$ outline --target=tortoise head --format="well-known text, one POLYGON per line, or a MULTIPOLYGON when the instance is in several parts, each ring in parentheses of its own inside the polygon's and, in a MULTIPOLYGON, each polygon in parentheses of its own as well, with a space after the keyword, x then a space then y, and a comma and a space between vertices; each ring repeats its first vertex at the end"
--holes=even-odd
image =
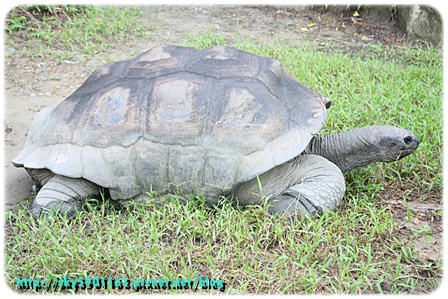
POLYGON ((409 131, 405 129, 392 126, 377 126, 379 127, 374 127, 374 131, 372 132, 372 136, 375 140, 374 144, 378 147, 379 153, 381 157, 381 162, 390 162, 398 160, 403 158, 408 155, 412 153, 419 147, 420 141, 414 134, 409 131))

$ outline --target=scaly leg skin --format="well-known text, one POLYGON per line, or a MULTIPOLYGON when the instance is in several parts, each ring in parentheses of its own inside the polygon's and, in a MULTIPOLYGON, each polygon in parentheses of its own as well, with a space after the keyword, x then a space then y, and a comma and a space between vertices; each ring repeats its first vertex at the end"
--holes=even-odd
POLYGON ((297 184, 293 185, 283 192, 280 196, 273 198, 268 201, 271 205, 267 211, 272 214, 286 215, 291 221, 300 220, 303 214, 321 214, 327 210, 334 210, 340 204, 345 192, 345 179, 340 169, 333 163, 320 156, 312 155, 304 155, 298 173, 300 179, 297 184))
POLYGON ((59 214, 66 215, 67 219, 73 219, 82 208, 82 200, 90 196, 95 196, 99 195, 100 190, 97 185, 81 178, 74 179, 58 175, 54 175, 39 191, 31 206, 31 213, 36 219, 48 213, 52 210, 57 209, 59 214))
MULTIPOLYGON (((321 156, 310 154, 306 154, 298 157, 292 161, 280 165, 263 174, 259 177, 264 195, 270 195, 268 202, 269 206, 268 211, 271 214, 281 216, 285 215, 290 221, 300 220, 303 214, 317 214, 322 213, 326 210, 333 210, 340 204, 345 192, 345 180, 341 170, 334 164, 321 156)), ((243 199, 243 204, 253 204, 261 198, 255 194, 260 193, 257 179, 245 183, 236 190, 236 194, 238 198, 243 199)))

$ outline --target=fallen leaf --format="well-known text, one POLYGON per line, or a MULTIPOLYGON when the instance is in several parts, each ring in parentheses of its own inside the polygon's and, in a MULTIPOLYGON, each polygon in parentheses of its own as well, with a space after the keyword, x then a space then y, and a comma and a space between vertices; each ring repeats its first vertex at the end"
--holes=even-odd
POLYGON ((342 23, 341 27, 345 29, 346 27, 345 23, 342 23))
POLYGON ((418 218, 414 218, 413 223, 418 225, 419 223, 420 222, 418 218))
POLYGON ((198 252, 201 253, 205 251, 208 247, 208 245, 205 245, 205 246, 199 249, 198 252))
POLYGON ((311 27, 313 27, 317 25, 315 23, 311 23, 306 26, 311 27))
POLYGON ((336 26, 335 31, 338 31, 340 29, 337 27, 336 26))
POLYGON ((395 211, 389 204, 388 206, 389 210, 393 213, 395 213, 395 211))
POLYGON ((361 36, 363 37, 360 39, 365 40, 368 38, 366 36, 361 36))
POLYGON ((360 14, 356 11, 353 13, 353 17, 358 17, 359 15, 360 14))
POLYGON ((307 32, 310 30, 306 28, 301 28, 301 31, 303 32, 307 32))

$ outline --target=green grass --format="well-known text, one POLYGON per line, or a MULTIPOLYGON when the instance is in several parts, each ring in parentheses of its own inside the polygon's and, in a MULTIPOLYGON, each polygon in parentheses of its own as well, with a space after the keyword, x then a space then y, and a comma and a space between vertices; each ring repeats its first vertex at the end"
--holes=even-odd
MULTIPOLYGON (((31 217, 27 207, 19 207, 17 211, 6 212, 5 263, 6 281, 14 290, 16 276, 39 278, 68 276, 74 278, 82 275, 139 278, 173 279, 201 276, 224 280, 226 294, 311 294, 420 293, 435 290, 442 281, 442 262, 420 258, 414 242, 420 236, 432 237, 428 227, 412 231, 403 239, 403 229, 390 206, 380 204, 387 186, 398 186, 395 196, 405 200, 411 194, 441 198, 442 180, 442 54, 440 49, 428 48, 384 49, 366 47, 362 53, 352 54, 318 52, 305 48, 276 45, 257 46, 243 42, 231 45, 260 55, 274 57, 282 61, 292 74, 310 88, 334 99, 323 134, 338 132, 365 125, 389 124, 407 128, 415 133, 421 140, 421 145, 414 154, 398 162, 375 165, 347 174, 348 188, 342 204, 337 210, 294 224, 268 216, 265 207, 235 208, 228 204, 216 209, 207 208, 200 198, 184 206, 175 201, 156 201, 158 195, 152 195, 148 205, 129 205, 122 210, 108 202, 103 203, 87 202, 85 211, 74 221, 52 218, 37 222, 31 217)), ((190 36, 184 44, 200 48, 227 43, 222 36, 207 32, 199 36, 190 36)), ((77 293, 134 293, 134 290, 88 289, 77 293)), ((408 221, 413 219, 415 210, 406 209, 408 221)), ((148 293, 171 292, 163 290, 141 290, 148 293)), ((57 289, 48 292, 69 292, 57 289)), ((170 291, 174 293, 185 293, 190 291, 170 291)), ((221 293, 215 290, 202 293, 221 293)))
MULTIPOLYGON (((366 198, 348 209, 348 203, 340 210, 293 225, 287 222, 269 217, 263 207, 240 209, 228 205, 216 210, 204 207, 199 201, 183 206, 174 201, 163 205, 157 204, 137 205, 118 211, 109 203, 102 205, 87 205, 87 210, 71 222, 56 217, 36 222, 24 208, 6 214, 7 231, 5 268, 8 283, 13 284, 17 276, 44 279, 48 277, 64 277, 77 278, 82 275, 156 279, 167 278, 173 281, 181 277, 207 276, 211 278, 224 280, 226 294, 251 293, 382 293, 385 288, 387 293, 411 292, 423 282, 405 273, 412 273, 415 267, 427 267, 434 272, 435 265, 419 264, 412 247, 393 237, 396 227, 389 210, 385 208, 379 209, 366 198)), ((109 293, 113 290, 87 290, 78 290, 83 293, 109 293)), ((57 288, 48 292, 65 292, 57 288)), ((142 292, 152 293, 157 291, 147 290, 142 292)), ((176 294, 186 291, 171 291, 176 294)), ((220 291, 202 291, 216 293, 220 291)))
POLYGON ((135 38, 143 35, 147 29, 137 20, 141 15, 141 11, 135 8, 100 7, 94 6, 38 6, 30 5, 21 8, 36 16, 34 20, 25 15, 19 6, 8 13, 6 21, 6 29, 8 33, 5 40, 8 46, 14 48, 15 52, 7 52, 7 63, 11 58, 44 59, 55 59, 59 61, 70 59, 76 54, 91 55, 103 52, 119 44, 125 46, 135 38))

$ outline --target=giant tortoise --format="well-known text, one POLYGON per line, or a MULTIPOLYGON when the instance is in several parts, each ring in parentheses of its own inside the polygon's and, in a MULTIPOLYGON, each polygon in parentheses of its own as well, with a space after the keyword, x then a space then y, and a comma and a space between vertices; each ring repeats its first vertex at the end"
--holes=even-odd
POLYGON ((24 167, 35 181, 42 186, 31 206, 32 215, 36 218, 54 208, 72 218, 82 206, 82 199, 99 195, 101 188, 108 189, 112 200, 138 199, 145 196, 149 190, 156 190, 163 194, 202 194, 208 203, 216 204, 221 197, 232 198, 238 205, 261 204, 260 187, 268 200, 270 213, 295 219, 306 213, 313 214, 337 208, 345 192, 344 172, 376 162, 396 161, 413 152, 419 146, 419 140, 407 130, 390 126, 375 126, 360 128, 338 134, 323 136, 319 135, 331 103, 329 99, 309 89, 296 80, 278 60, 258 56, 232 48, 220 46, 199 50, 177 46, 159 46, 145 52, 133 59, 101 66, 72 94, 62 102, 40 111, 32 122, 23 151, 11 162, 18 167, 24 167))

